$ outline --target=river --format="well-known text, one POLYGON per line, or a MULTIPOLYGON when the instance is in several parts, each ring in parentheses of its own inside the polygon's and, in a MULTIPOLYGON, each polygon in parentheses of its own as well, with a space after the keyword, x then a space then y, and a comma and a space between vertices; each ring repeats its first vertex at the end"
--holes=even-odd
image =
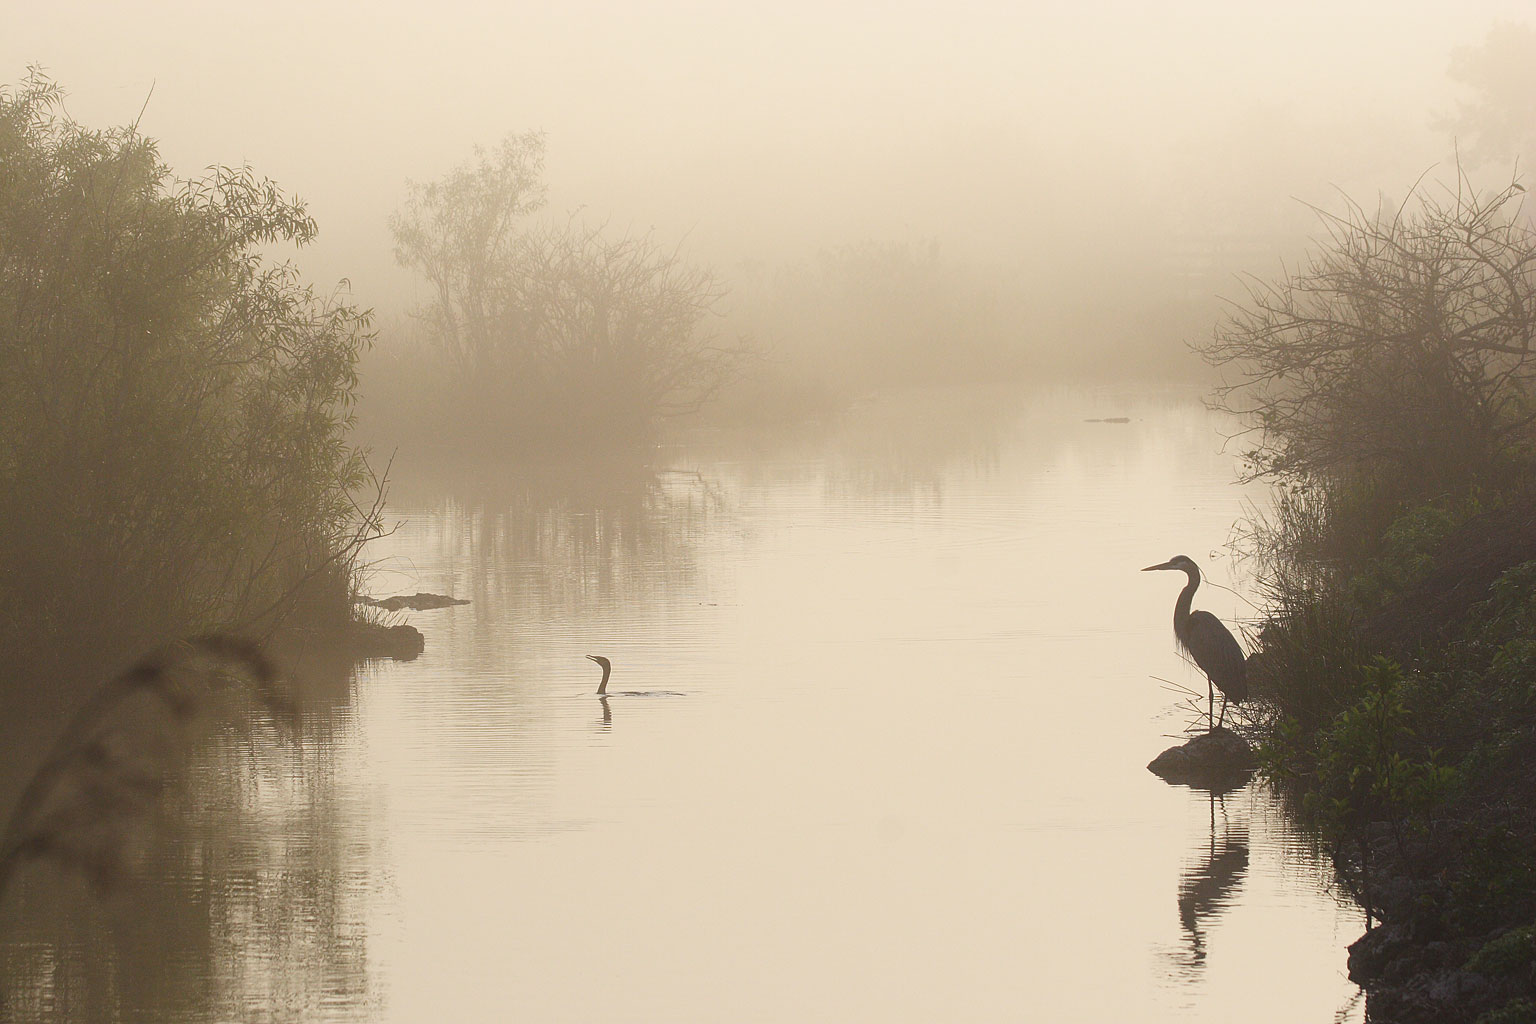
MULTIPOLYGON (((1244 589, 1226 546, 1234 524, 1263 493, 1237 485, 1230 423, 1188 396, 1146 388, 1047 390, 988 388, 886 397, 787 432, 698 433, 640 458, 524 467, 404 453, 392 472, 391 533, 370 547, 372 593, 448 593, 470 604, 398 616, 426 634, 426 652, 413 661, 367 663, 311 711, 297 741, 259 730, 223 734, 199 756, 156 876, 123 895, 25 893, 2 942, 11 1009, 59 1020, 544 1021, 1354 1021, 1364 1014, 1343 949, 1364 928, 1360 911, 1333 890, 1328 864, 1256 783, 1219 795, 1163 783, 1143 767, 1195 719, 1173 684, 1205 689, 1172 647, 1171 612, 1183 575, 1137 571, 1185 552, 1217 583, 1244 589), (588 654, 612 659, 611 697, 594 696, 600 673, 588 654)), ((1231 624, 1254 615, 1234 594, 1206 586, 1195 600, 1231 624)))

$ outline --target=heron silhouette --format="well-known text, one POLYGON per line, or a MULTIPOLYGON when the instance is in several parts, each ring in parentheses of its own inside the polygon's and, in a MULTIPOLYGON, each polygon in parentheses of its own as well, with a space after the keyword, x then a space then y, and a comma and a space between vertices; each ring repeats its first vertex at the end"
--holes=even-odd
POLYGON ((1206 675, 1208 680, 1208 721, 1213 729, 1223 723, 1228 701, 1239 704, 1247 697, 1246 662, 1242 649, 1230 631, 1210 611, 1191 611, 1191 600, 1201 581, 1199 567, 1187 555, 1178 555, 1166 562, 1146 567, 1141 571, 1178 570, 1186 573, 1188 581, 1176 600, 1173 623, 1175 636, 1179 645, 1206 675), (1223 703, 1219 720, 1214 716, 1214 689, 1223 693, 1223 703))

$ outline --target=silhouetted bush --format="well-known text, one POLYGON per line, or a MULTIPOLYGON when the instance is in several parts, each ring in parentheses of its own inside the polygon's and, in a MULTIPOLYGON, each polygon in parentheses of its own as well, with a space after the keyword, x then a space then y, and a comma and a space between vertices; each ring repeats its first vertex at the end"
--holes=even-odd
MULTIPOLYGON (((1413 938, 1386 955, 1353 958, 1374 1011, 1400 1020, 1401 997, 1454 970, 1486 972, 1505 929, 1528 925, 1536 909, 1536 700, 1536 501, 1531 484, 1536 461, 1536 235, 1518 215, 1519 185, 1483 196, 1464 179, 1442 199, 1420 190, 1399 210, 1324 218, 1331 234, 1303 268, 1275 284, 1256 283, 1203 350, 1209 359, 1242 375, 1221 397, 1258 427, 1249 469, 1280 484, 1274 506, 1250 526, 1259 582, 1271 606, 1251 662, 1254 722, 1268 775, 1333 845, 1341 873, 1372 914, 1413 938)), ((1486 981, 1472 996, 1409 998, 1426 1020, 1458 1021, 1529 1004, 1536 976, 1519 972, 1486 981)))
POLYGON ((1511 453, 1526 454, 1534 438, 1536 372, 1536 233, 1516 216, 1523 187, 1514 184, 1489 196, 1462 179, 1455 190, 1418 189, 1401 208, 1369 214, 1354 204, 1341 216, 1320 213, 1328 240, 1298 271, 1274 283, 1256 281, 1201 350, 1208 360, 1237 371, 1241 379, 1220 392, 1225 406, 1254 420, 1260 436, 1249 454, 1255 474, 1294 478, 1391 477, 1407 496, 1433 495, 1503 469, 1511 453))
POLYGON ((492 154, 477 149, 476 161, 457 167, 437 183, 411 184, 406 204, 391 220, 398 262, 420 273, 433 286, 432 298, 417 312, 431 350, 441 362, 451 414, 443 429, 516 445, 633 441, 662 417, 695 411, 735 374, 745 352, 741 346, 723 342, 712 326, 723 291, 710 272, 687 264, 678 249, 664 248, 647 235, 615 237, 575 221, 526 227, 522 220, 543 205, 543 136, 509 136, 492 154))
POLYGON ((293 266, 263 261, 263 246, 311 241, 317 228, 302 204, 246 169, 215 167, 197 181, 176 181, 135 127, 91 130, 62 114, 59 89, 36 72, 0 97, 0 529, 0 640, 10 681, 32 679, 67 655, 107 665, 166 636, 210 629, 268 630, 300 601, 345 618, 351 558, 374 517, 355 508, 350 490, 368 482, 367 466, 343 436, 369 315, 301 284, 293 266))

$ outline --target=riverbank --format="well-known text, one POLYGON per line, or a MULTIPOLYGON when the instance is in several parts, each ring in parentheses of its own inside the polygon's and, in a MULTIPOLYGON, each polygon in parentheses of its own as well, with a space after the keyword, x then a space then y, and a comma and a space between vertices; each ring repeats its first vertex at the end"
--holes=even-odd
POLYGON ((1260 705, 1257 726, 1264 771, 1333 845, 1340 878, 1378 923, 1350 947, 1350 977, 1366 990, 1372 1020, 1479 1024, 1536 1020, 1536 499, 1511 493, 1486 504, 1472 498, 1412 508, 1357 546, 1367 556, 1337 565, 1329 580, 1264 623, 1253 662, 1260 705))

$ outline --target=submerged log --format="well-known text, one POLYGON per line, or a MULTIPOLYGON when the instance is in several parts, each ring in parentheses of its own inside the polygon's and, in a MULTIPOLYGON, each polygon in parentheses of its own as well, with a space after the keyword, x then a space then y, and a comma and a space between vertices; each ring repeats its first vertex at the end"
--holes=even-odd
POLYGON ((1219 727, 1199 735, 1186 742, 1163 751, 1147 765, 1149 771, 1168 781, 1204 787, 1215 786, 1240 778, 1257 766, 1257 761, 1249 744, 1229 728, 1219 727))
POLYGON ((459 605, 465 605, 471 602, 466 599, 458 599, 443 595, 419 592, 408 596, 395 596, 383 599, 361 596, 356 599, 359 603, 389 611, 410 610, 419 611, 459 605))

